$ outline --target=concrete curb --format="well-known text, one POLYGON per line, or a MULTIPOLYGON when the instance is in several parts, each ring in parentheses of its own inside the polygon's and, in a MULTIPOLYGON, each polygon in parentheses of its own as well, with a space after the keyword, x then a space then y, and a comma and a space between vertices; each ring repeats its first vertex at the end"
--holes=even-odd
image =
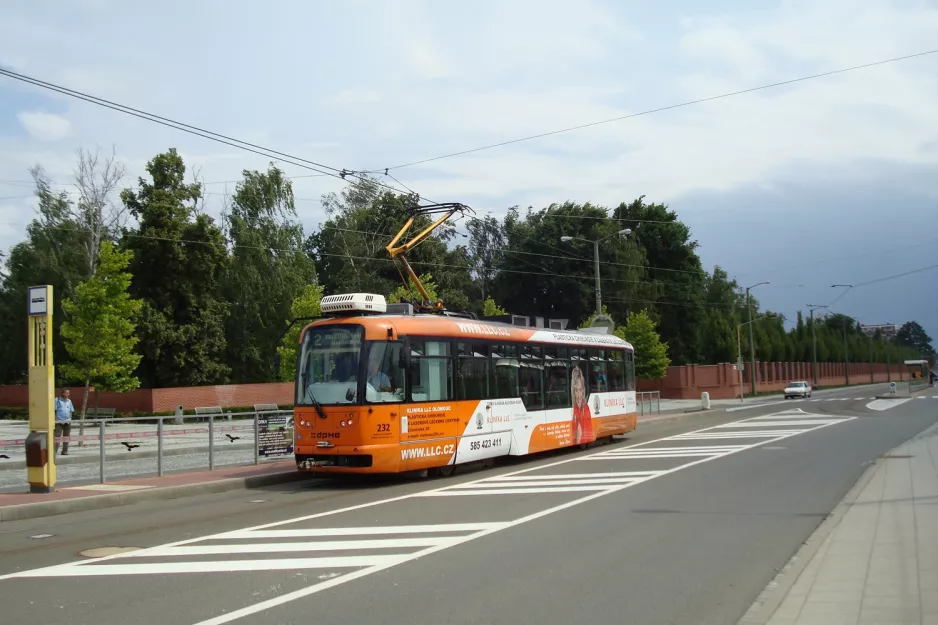
MULTIPOLYGON (((75 464, 97 464, 100 459, 98 453, 90 455, 70 455, 64 458, 60 455, 56 459, 56 466, 65 466, 75 464)), ((124 454, 106 454, 106 462, 155 458, 158 454, 157 450, 145 450, 147 451, 131 452, 124 454)), ((162 456, 166 457, 201 453, 207 455, 209 450, 208 444, 207 446, 164 449, 162 456)), ((227 450, 246 450, 253 449, 253 443, 243 443, 223 446, 215 445, 215 452, 227 450)), ((25 461, 6 462, 0 463, 0 471, 9 470, 22 470, 26 468, 25 461)))
POLYGON ((834 531, 879 467, 879 461, 873 461, 842 500, 795 553, 789 561, 759 595, 744 615, 736 625, 765 625, 775 613, 799 578, 830 535, 834 531))
MULTIPOLYGON (((871 463, 843 499, 818 527, 760 594, 736 625, 765 625, 775 613, 810 562, 842 520, 846 513, 872 478, 875 472, 883 461, 881 457, 871 463)), ((938 431, 938 424, 934 424, 888 451, 882 455, 889 455, 914 440, 933 435, 938 431)))
POLYGON ((55 501, 31 503, 0 507, 0 523, 5 522, 46 517, 78 512, 118 507, 148 501, 167 500, 199 495, 207 495, 243 489, 249 489, 304 480, 309 478, 308 474, 291 469, 280 472, 254 476, 221 479, 198 483, 173 486, 157 487, 126 492, 97 495, 55 501))

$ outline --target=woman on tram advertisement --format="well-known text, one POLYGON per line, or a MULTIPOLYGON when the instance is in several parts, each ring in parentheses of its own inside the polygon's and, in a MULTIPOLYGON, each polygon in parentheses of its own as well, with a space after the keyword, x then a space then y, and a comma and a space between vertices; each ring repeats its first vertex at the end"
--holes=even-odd
POLYGON ((571 385, 573 404, 573 422, 574 444, 583 444, 595 441, 595 435, 593 431, 591 416, 589 409, 586 383, 581 367, 573 366, 571 374, 571 385))

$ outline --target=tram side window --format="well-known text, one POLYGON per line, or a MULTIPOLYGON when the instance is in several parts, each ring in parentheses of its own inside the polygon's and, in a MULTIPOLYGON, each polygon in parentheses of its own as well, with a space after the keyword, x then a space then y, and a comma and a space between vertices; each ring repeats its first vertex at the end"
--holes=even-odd
POLYGON ((618 350, 608 350, 609 360, 607 364, 607 376, 609 383, 609 387, 611 391, 622 391, 626 390, 626 368, 624 356, 629 352, 618 350))
POLYGON ((488 385, 489 381, 488 367, 489 363, 489 346, 484 344, 459 342, 458 346, 457 365, 457 397, 462 400, 485 399, 490 398, 488 385))
POLYGON ((547 388, 546 395, 547 409, 566 408, 572 407, 569 384, 570 380, 570 363, 567 348, 544 347, 545 358, 544 363, 547 388))
POLYGON ((590 393, 597 392, 606 392, 611 390, 607 374, 608 364, 608 360, 611 350, 592 349, 588 351, 589 357, 589 381, 588 379, 590 393))
POLYGON ((452 369, 451 346, 449 342, 441 341, 418 341, 411 344, 410 382, 411 392, 411 400, 415 402, 449 400, 453 399, 452 384, 452 369))
POLYGON ((534 346, 526 346, 521 348, 519 377, 521 397, 526 409, 530 411, 544 409, 543 379, 544 364, 542 351, 540 347, 534 346))
POLYGON ((518 358, 518 346, 505 344, 496 344, 491 347, 491 368, 492 377, 490 383, 490 398, 519 398, 519 374, 520 364, 518 358))
POLYGON ((633 391, 636 389, 636 379, 634 357, 634 352, 630 351, 626 351, 625 353, 627 369, 626 390, 633 391))
POLYGON ((403 345, 399 342, 380 341, 370 345, 366 375, 365 397, 368 402, 399 402, 403 401, 404 383, 404 371, 400 364, 400 354, 403 345))

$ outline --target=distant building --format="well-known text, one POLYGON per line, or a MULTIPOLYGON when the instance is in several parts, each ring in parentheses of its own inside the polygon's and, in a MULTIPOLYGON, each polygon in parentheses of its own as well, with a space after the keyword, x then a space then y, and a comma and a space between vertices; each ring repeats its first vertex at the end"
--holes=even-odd
POLYGON ((888 324, 866 325, 861 324, 860 327, 861 331, 870 336, 874 336, 878 329, 883 339, 890 340, 894 339, 898 332, 899 326, 886 323, 888 324))

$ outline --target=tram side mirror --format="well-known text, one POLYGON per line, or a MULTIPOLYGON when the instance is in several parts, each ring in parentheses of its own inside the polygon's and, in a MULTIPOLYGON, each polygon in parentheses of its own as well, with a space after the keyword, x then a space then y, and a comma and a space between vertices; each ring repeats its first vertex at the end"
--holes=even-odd
POLYGON ((411 360, 411 345, 408 337, 402 337, 402 348, 400 354, 399 367, 406 370, 410 368, 411 360))
POLYGON ((355 390, 351 388, 348 388, 345 396, 347 401, 352 403, 355 399, 355 390))

